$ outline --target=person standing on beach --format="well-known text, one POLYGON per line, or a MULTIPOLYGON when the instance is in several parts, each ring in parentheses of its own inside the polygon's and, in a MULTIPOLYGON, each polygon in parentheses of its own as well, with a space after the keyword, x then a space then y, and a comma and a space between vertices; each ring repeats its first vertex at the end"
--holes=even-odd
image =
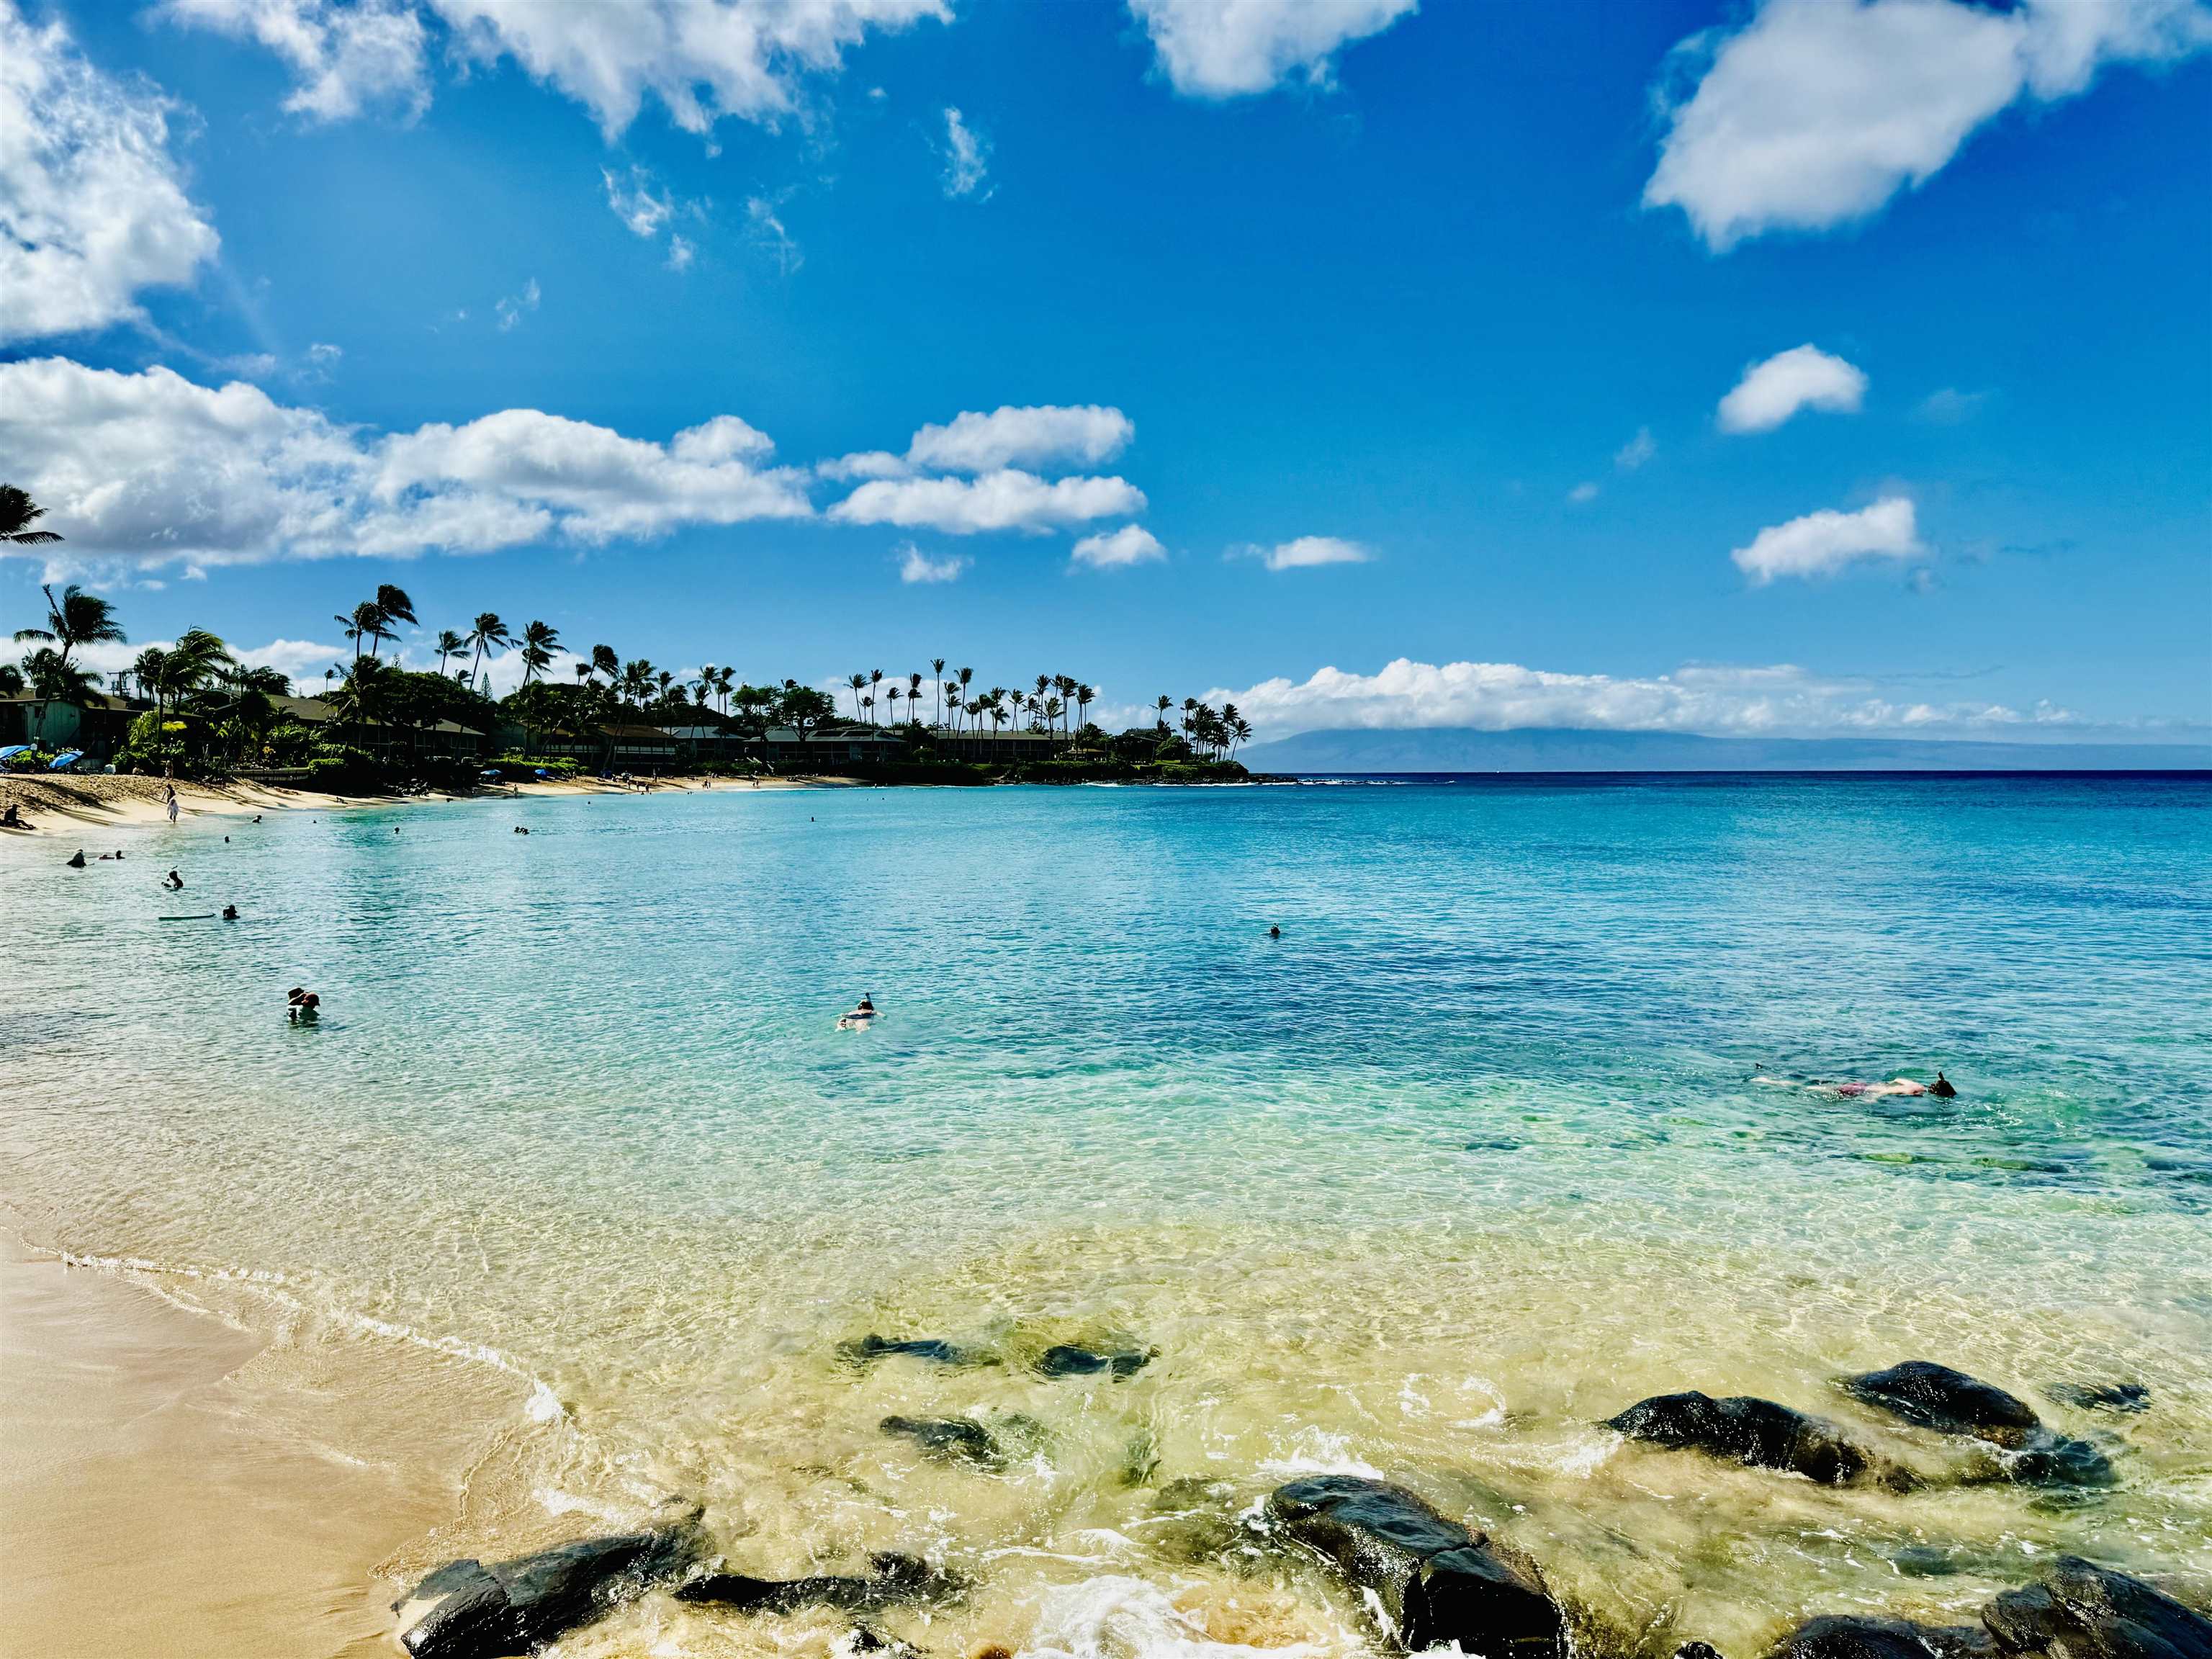
POLYGON ((180 809, 177 793, 173 783, 166 786, 165 810, 169 823, 173 826, 178 821, 180 809))

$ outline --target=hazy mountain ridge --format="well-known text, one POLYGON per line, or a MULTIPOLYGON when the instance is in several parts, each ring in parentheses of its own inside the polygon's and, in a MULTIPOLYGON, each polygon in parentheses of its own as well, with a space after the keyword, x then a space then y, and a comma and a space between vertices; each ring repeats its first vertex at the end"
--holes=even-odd
POLYGON ((1239 756, 1254 771, 1287 773, 1446 773, 1501 771, 2197 770, 2212 769, 2212 744, 2033 743, 1877 738, 1719 738, 1686 733, 1535 728, 1491 732, 1467 728, 1318 730, 1250 746, 1239 756))

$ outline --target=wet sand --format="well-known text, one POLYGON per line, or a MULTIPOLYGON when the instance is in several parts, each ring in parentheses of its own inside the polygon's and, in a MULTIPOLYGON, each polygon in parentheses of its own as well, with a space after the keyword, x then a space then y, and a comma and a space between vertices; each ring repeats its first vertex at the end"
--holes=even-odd
POLYGON ((391 1652, 384 1558, 453 1517, 457 1489, 413 1473, 365 1466, 319 1452, 311 1441, 247 1415, 236 1380, 267 1343, 173 1304, 119 1276, 30 1254, 10 1235, 0 1256, 0 1555, 7 1588, 0 1596, 0 1654, 43 1659, 110 1659, 134 1654, 173 1659, 356 1659, 391 1652))

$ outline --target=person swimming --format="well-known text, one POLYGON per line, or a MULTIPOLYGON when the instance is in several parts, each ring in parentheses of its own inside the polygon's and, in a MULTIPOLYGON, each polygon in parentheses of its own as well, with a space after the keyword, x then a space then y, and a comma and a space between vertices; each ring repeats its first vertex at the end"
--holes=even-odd
POLYGON ((864 994, 854 1008, 838 1018, 837 1024, 840 1030, 866 1029, 878 1015, 871 996, 864 994))
POLYGON ((66 861, 68 867, 81 869, 87 867, 87 860, 82 849, 78 849, 71 858, 66 861))
POLYGON ((1936 1097, 1947 1099, 1955 1097, 1958 1091, 1949 1083, 1942 1072, 1939 1070, 1936 1079, 1929 1088, 1929 1092, 1936 1097))
POLYGON ((1279 925, 1270 926, 1267 935, 1273 939, 1279 939, 1281 936, 1281 930, 1279 925))
POLYGON ((234 921, 240 919, 240 914, 235 904, 226 904, 222 913, 222 919, 234 921))
POLYGON ((288 1017, 292 1022, 312 1021, 317 1018, 319 1004, 319 996, 299 987, 294 987, 288 993, 288 1017))
POLYGON ((172 891, 179 891, 184 889, 185 884, 178 870, 173 868, 163 879, 162 884, 172 891))

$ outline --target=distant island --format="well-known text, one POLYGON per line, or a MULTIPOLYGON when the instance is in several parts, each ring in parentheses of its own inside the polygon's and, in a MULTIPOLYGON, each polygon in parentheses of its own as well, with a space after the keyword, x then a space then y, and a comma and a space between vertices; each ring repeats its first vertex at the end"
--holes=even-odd
POLYGON ((2212 770, 2212 744, 2027 743, 1882 738, 1721 738, 1676 732, 1537 728, 1497 731, 1437 728, 1317 730, 1250 746, 1243 757, 1255 769, 1301 775, 1482 773, 1654 772, 2212 770))

